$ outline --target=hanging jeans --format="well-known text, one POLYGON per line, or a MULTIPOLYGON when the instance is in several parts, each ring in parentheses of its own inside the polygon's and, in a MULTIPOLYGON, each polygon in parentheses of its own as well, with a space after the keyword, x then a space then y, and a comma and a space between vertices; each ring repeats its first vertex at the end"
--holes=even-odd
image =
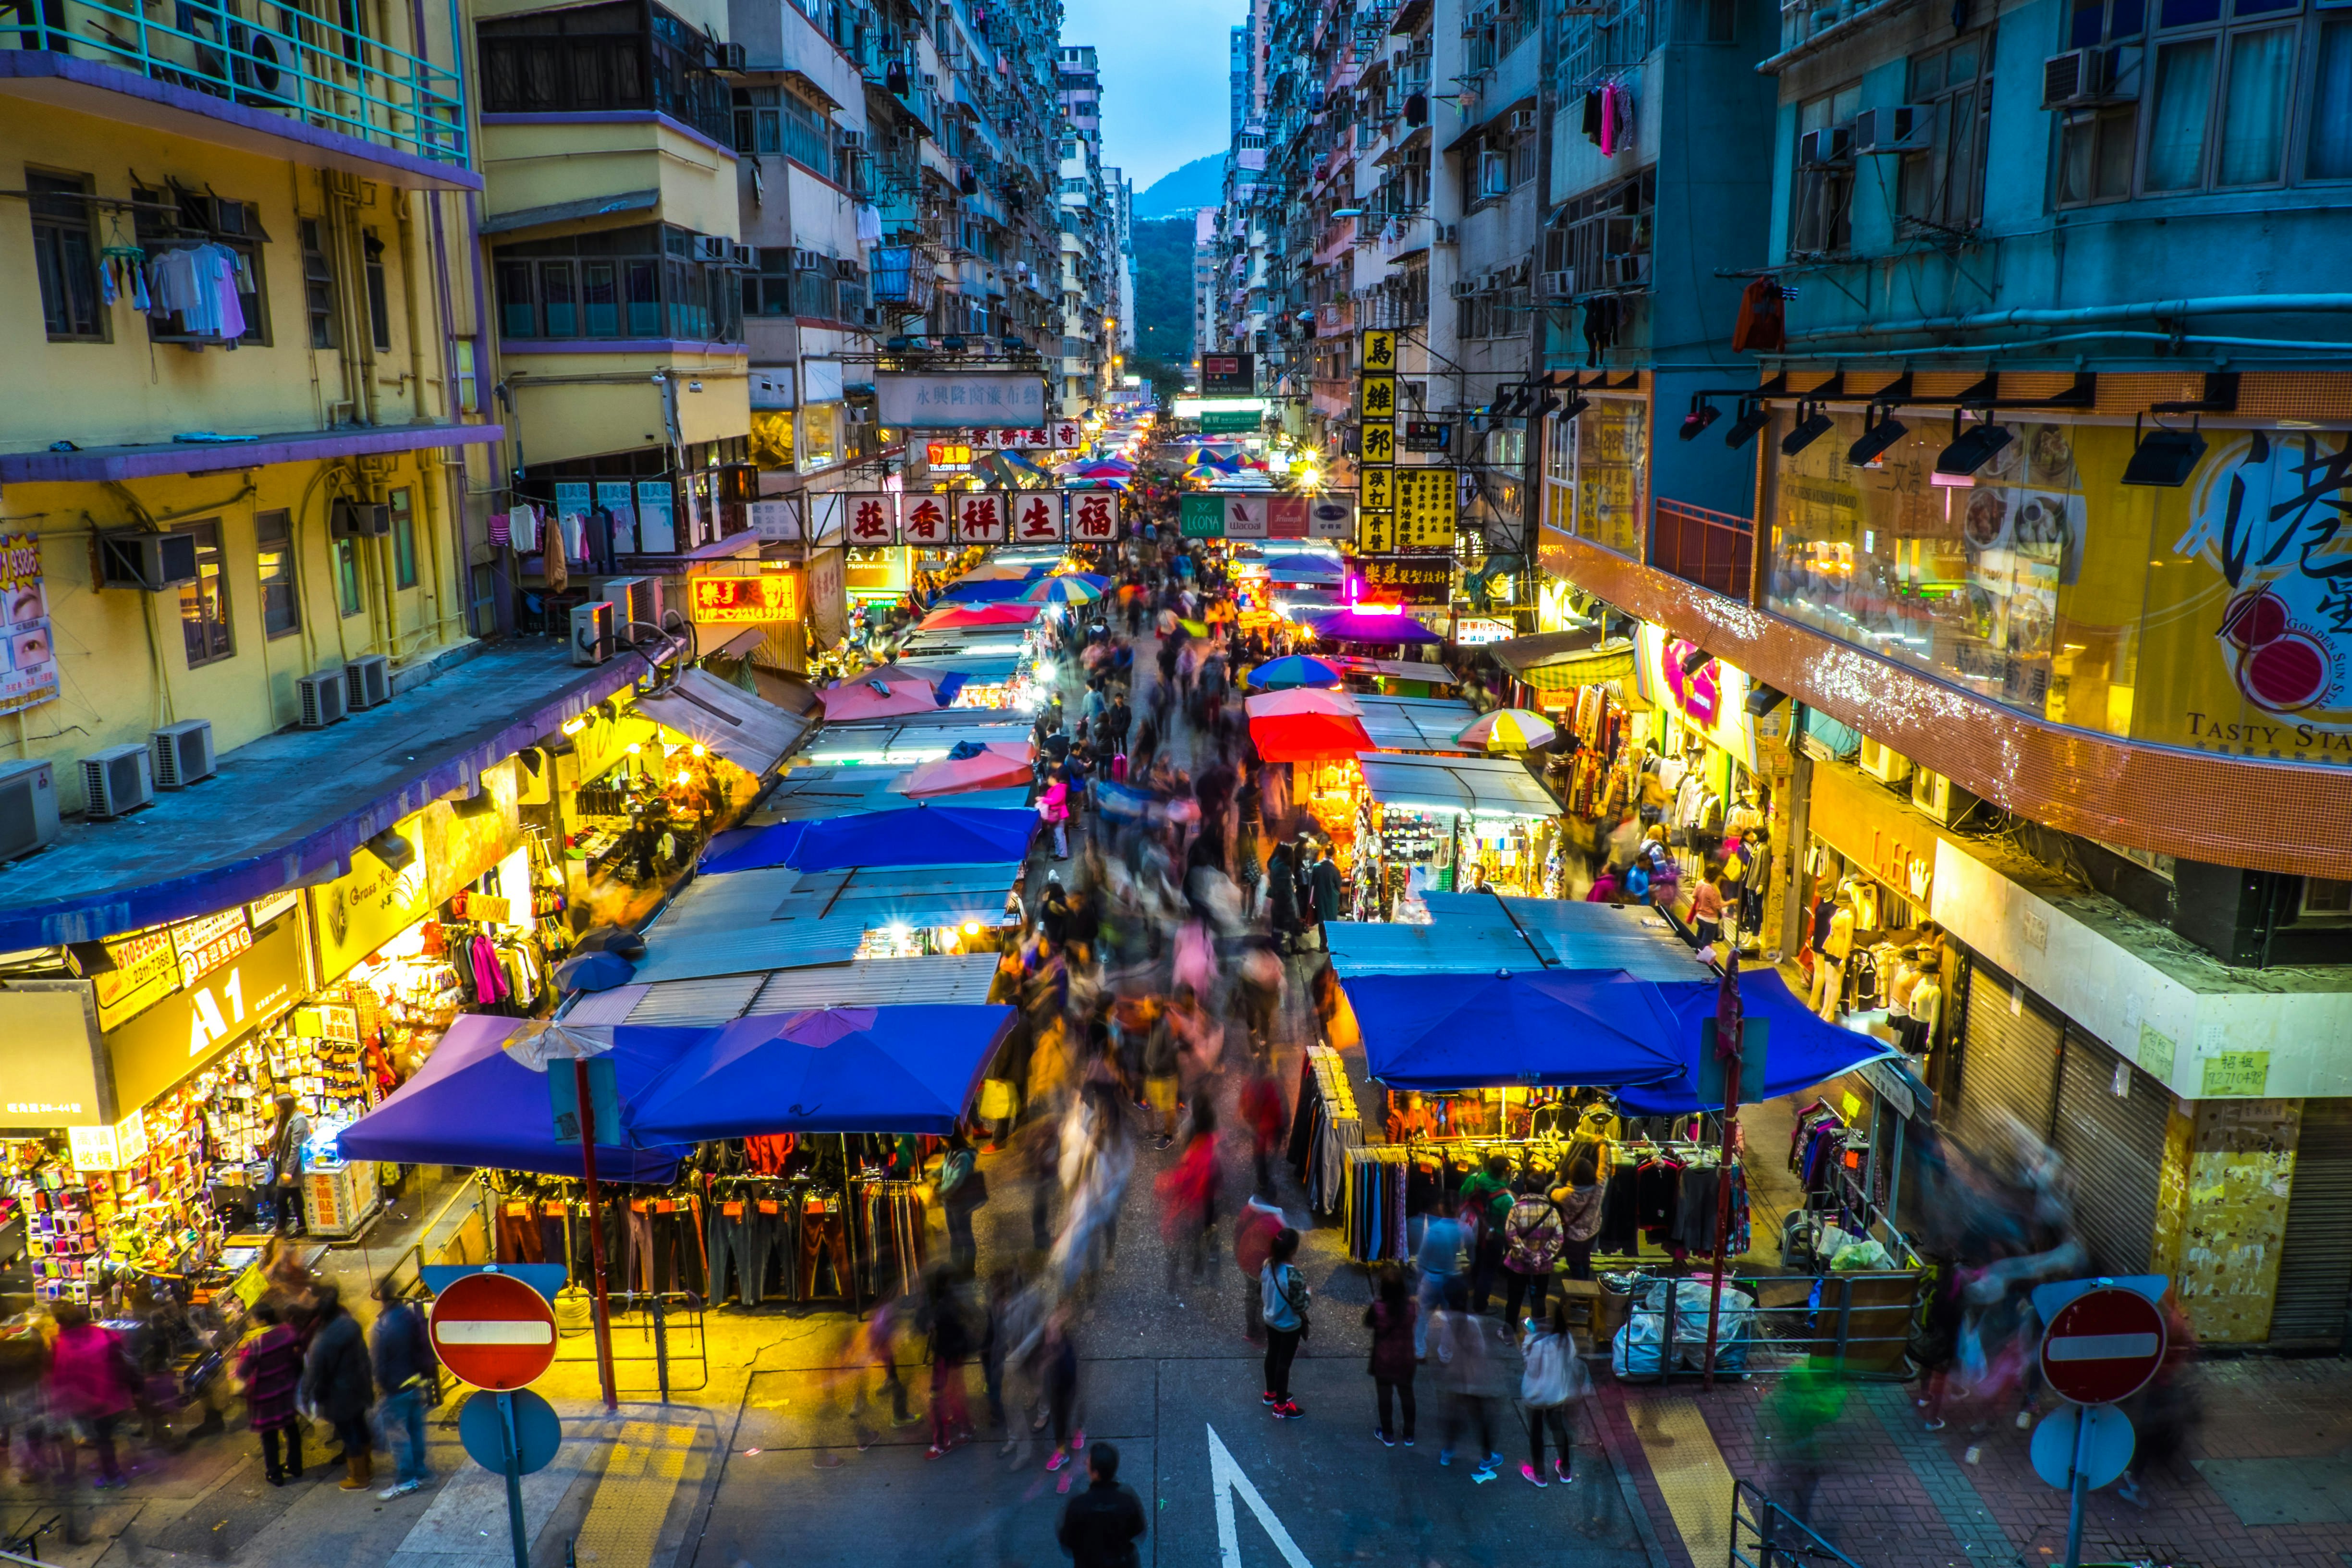
POLYGON ((707 1225, 707 1250, 710 1266, 709 1297, 714 1303, 726 1298, 731 1279, 741 1305, 755 1308, 762 1303, 769 1237, 767 1228, 748 1201, 727 1200, 711 1209, 707 1225))
POLYGON ((801 1298, 806 1300, 815 1296, 820 1260, 829 1253, 835 1282, 835 1293, 846 1297, 852 1294, 852 1279, 843 1214, 839 1210, 802 1215, 800 1256, 801 1298))
POLYGON ((536 1263, 543 1261, 541 1237, 533 1204, 517 1201, 501 1204, 498 1218, 498 1247, 500 1261, 536 1263))

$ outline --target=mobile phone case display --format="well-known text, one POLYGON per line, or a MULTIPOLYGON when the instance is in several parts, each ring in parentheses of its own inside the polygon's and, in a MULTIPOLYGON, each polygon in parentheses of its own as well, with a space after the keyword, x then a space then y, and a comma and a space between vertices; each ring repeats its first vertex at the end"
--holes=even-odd
MULTIPOLYGON (((96 1195, 66 1166, 51 1160, 17 1181, 15 1195, 26 1210, 26 1245, 36 1299, 44 1302, 64 1300, 89 1304, 94 1282, 100 1281, 102 1245, 96 1195)), ((110 1211, 111 1193, 104 1194, 110 1211)))

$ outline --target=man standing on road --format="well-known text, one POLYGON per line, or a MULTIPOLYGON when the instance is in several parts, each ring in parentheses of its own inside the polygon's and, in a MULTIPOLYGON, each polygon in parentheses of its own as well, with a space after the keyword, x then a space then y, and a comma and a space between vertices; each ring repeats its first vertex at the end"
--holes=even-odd
POLYGON ((1147 1531, 1147 1518, 1135 1490, 1116 1479, 1120 1457, 1113 1444, 1098 1442, 1088 1454, 1089 1488, 1069 1498, 1056 1530, 1057 1540, 1077 1568, 1139 1568, 1139 1557, 1136 1542, 1147 1531))

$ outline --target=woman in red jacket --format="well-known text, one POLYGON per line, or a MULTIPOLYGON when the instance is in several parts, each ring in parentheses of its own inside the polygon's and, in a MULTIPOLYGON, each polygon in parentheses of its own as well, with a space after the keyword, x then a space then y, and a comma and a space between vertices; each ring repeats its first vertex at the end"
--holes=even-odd
MULTIPOLYGON (((50 1380, 52 1410, 85 1432, 96 1450, 100 1476, 94 1484, 99 1489, 126 1486, 114 1444, 114 1434, 121 1415, 132 1405, 132 1372, 120 1336, 91 1321, 88 1310, 77 1303, 58 1302, 51 1310, 59 1332, 52 1348, 50 1380)), ((63 1479, 68 1489, 73 1484, 77 1445, 69 1440, 61 1445, 63 1479)))
POLYGON ((267 1479, 275 1486, 302 1478, 301 1433, 296 1405, 304 1362, 304 1349, 299 1331, 285 1322, 276 1304, 266 1298, 255 1305, 254 1315, 262 1331, 246 1342, 239 1355, 238 1376, 244 1385, 251 1427, 259 1434, 267 1479), (284 1441, 283 1463, 280 1455, 280 1434, 284 1441))

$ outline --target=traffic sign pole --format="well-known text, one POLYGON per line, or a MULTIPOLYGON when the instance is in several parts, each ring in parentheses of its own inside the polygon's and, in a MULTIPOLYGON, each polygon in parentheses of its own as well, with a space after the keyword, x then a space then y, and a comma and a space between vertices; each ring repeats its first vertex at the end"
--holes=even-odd
POLYGON ((510 1393, 502 1392, 496 1394, 511 1538, 516 1568, 530 1568, 528 1536, 520 1487, 521 1465, 521 1445, 515 1421, 513 1399, 510 1393))
POLYGON ((2093 1407, 2085 1407, 2077 1415, 2070 1478, 2070 1511, 2063 1568, 2079 1568, 2081 1542, 2086 1493, 2088 1450, 2093 1423, 2090 1418, 2093 1407))
POLYGON ((606 1258, 595 1151, 595 1117, 587 1060, 576 1058, 572 1063, 579 1102, 585 1194, 588 1211, 593 1275, 592 1311, 601 1389, 608 1413, 617 1411, 616 1385, 609 1321, 606 1258))

